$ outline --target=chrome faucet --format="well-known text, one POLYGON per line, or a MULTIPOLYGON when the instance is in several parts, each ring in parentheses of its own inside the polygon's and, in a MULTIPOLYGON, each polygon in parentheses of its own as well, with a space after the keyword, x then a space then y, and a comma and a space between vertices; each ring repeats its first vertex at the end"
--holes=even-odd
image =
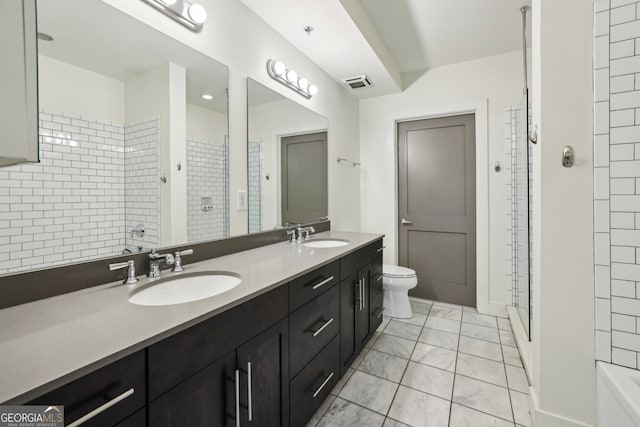
POLYGON ((193 249, 186 249, 188 250, 179 251, 175 252, 175 258, 174 262, 175 262, 172 272, 181 272, 185 269, 182 266, 182 259, 181 261, 182 256, 190 255, 193 254, 193 249))
POLYGON ((289 238, 289 242, 292 243, 295 241, 296 233, 296 231, 294 230, 288 230, 287 229, 286 234, 289 238))
POLYGON ((164 261, 166 265, 173 265, 175 262, 174 256, 170 254, 157 254, 155 247, 149 255, 150 263, 150 267, 148 277, 153 278, 160 277, 161 274, 160 263, 164 261))
POLYGON ((128 268, 128 272, 127 277, 122 284, 134 284, 138 282, 135 272, 135 264, 134 260, 130 260, 125 262, 115 263, 109 264, 109 269, 111 271, 124 268, 128 268))
POLYGON ((308 239, 311 233, 314 233, 315 231, 314 227, 308 226, 310 227, 299 227, 296 229, 298 234, 298 240, 300 241, 308 239))

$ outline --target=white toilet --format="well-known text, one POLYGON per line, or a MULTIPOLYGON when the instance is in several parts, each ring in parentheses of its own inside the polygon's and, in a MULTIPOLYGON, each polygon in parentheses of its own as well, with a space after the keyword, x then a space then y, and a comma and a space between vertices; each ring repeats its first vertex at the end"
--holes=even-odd
POLYGON ((418 281, 415 271, 405 267, 386 264, 383 267, 384 311, 384 315, 397 318, 412 318, 413 314, 411 308, 408 295, 408 291, 416 287, 418 281))

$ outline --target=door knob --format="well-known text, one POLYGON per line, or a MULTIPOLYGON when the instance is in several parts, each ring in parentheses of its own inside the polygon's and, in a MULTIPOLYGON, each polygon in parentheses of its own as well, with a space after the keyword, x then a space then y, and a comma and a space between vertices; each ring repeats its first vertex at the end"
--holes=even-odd
POLYGON ((401 220, 401 224, 404 225, 412 225, 412 221, 407 220, 403 218, 401 220))

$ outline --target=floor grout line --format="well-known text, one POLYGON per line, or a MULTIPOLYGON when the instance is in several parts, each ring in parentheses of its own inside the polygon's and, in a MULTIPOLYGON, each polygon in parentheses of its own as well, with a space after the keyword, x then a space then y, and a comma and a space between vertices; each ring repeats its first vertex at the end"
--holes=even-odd
MULTIPOLYGON (((425 316, 425 321, 420 325, 384 316, 388 321, 382 329, 374 332, 377 336, 371 340, 363 350, 359 363, 355 366, 349 366, 354 371, 330 404, 318 419, 316 426, 324 419, 333 403, 338 398, 371 412, 384 416, 383 423, 389 420, 401 423, 402 422, 389 416, 390 412, 398 393, 400 386, 446 401, 447 399, 402 383, 411 362, 453 374, 453 379, 449 404, 448 424, 450 426, 453 409, 453 404, 455 404, 500 420, 507 421, 520 427, 516 422, 515 413, 511 396, 512 391, 526 396, 527 394, 510 388, 507 372, 507 365, 517 368, 520 366, 505 362, 504 346, 511 348, 513 347, 502 343, 499 326, 492 326, 450 319, 432 314, 433 306, 459 310, 464 314, 464 309, 446 305, 435 304, 434 302, 424 302, 428 306, 427 313, 418 313, 425 316), (507 390, 511 412, 512 420, 508 420, 499 416, 454 401, 455 382, 458 375, 467 378, 507 390), (394 384, 396 388, 387 411, 383 414, 358 403, 357 403, 338 395, 352 378, 357 371, 394 384), (502 364, 507 387, 467 375, 457 373, 459 354, 475 357, 485 360, 502 364), (397 382, 363 370, 359 368, 369 353, 374 350, 379 353, 400 359, 406 363, 399 381, 397 382), (444 350, 456 351, 453 371, 412 359, 419 343, 444 350), (461 337, 478 340, 499 346, 502 360, 497 360, 460 350, 461 337), (382 334, 412 342, 412 348, 408 359, 402 356, 378 349, 374 347, 377 341, 381 338, 382 334), (419 340, 425 329, 433 330, 442 333, 457 335, 456 350, 419 340), (496 330, 498 334, 498 342, 491 341, 481 338, 462 335, 462 323, 496 330), (415 339, 393 334, 385 331, 389 325, 391 321, 420 328, 420 333, 415 339), (431 316, 441 319, 458 322, 459 326, 458 333, 427 327, 426 324, 431 316)), ((486 315, 497 319, 499 316, 486 315)), ((512 334, 511 330, 504 331, 512 334)))

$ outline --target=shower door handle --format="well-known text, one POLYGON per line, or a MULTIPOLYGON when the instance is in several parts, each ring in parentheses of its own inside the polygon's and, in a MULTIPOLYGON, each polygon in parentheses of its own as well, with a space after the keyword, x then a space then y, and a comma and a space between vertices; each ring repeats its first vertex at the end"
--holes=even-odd
POLYGON ((404 225, 411 225, 413 224, 412 221, 407 220, 403 218, 401 220, 401 224, 404 225))

